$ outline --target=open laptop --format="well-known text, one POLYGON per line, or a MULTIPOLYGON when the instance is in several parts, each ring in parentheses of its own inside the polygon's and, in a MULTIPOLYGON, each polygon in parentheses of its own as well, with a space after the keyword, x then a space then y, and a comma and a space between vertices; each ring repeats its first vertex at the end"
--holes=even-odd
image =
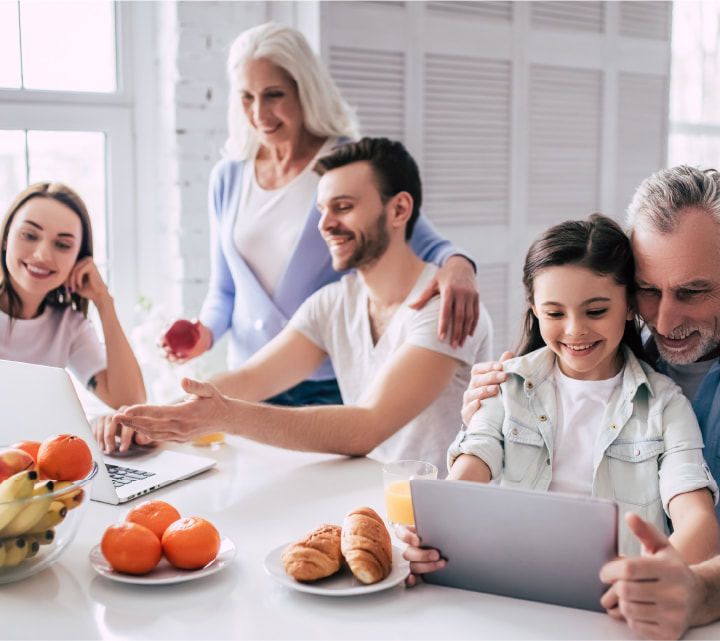
POLYGON ((100 469, 91 487, 91 498, 105 503, 120 504, 177 481, 196 475, 213 467, 217 463, 213 458, 190 455, 166 449, 161 446, 150 448, 139 447, 130 454, 119 457, 104 456, 99 449, 69 374, 63 369, 4 360, 0 360, 0 444, 8 445, 19 440, 32 440, 41 441, 54 434, 65 433, 74 434, 84 439, 90 447, 100 469))
POLYGON ((608 500, 561 493, 513 489, 491 484, 443 480, 410 480, 416 528, 423 546, 436 548, 448 562, 445 568, 423 575, 423 581, 430 583, 596 611, 604 611, 599 600, 608 587, 598 579, 602 564, 617 557, 618 508, 616 503, 608 500))

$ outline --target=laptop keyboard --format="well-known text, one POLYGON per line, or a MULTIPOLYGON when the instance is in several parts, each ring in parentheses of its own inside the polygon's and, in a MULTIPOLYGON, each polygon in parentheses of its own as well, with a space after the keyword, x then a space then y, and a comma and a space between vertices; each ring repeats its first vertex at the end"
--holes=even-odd
POLYGON ((154 476, 155 472, 144 471, 112 464, 106 464, 107 469, 114 486, 115 487, 121 487, 138 480, 140 480, 154 476))

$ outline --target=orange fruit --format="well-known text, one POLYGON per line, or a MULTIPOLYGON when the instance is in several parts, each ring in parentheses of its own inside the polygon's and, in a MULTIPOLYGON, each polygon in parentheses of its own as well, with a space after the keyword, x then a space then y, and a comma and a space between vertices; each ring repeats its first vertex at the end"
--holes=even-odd
POLYGON ((213 524, 201 517, 186 517, 178 520, 168 526, 161 539, 163 552, 170 563, 177 568, 190 570, 202 568, 215 559, 219 551, 221 540, 219 533, 213 524))
POLYGON ((92 469, 93 463, 92 452, 84 440, 74 435, 66 434, 59 434, 47 438, 41 444, 38 450, 37 461, 40 473, 48 479, 68 481, 77 481, 85 478, 92 469))
POLYGON ((168 503, 160 500, 146 500, 131 509, 126 516, 126 521, 136 523, 143 525, 154 532, 158 539, 161 539, 164 532, 169 525, 175 521, 181 518, 181 516, 177 509, 168 503))
POLYGON ((41 443, 37 441, 25 440, 21 440, 9 446, 10 448, 23 450, 24 451, 31 455, 37 464, 38 451, 41 443))
POLYGON ((144 526, 136 523, 120 522, 109 526, 105 531, 101 541, 101 552, 113 569, 119 572, 137 575, 146 574, 156 567, 162 556, 162 549, 160 541, 154 533, 144 526))

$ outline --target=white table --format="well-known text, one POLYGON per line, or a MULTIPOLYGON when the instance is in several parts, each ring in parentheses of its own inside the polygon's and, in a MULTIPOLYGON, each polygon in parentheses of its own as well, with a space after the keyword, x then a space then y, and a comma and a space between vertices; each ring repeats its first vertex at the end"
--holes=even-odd
MULTIPOLYGON (((175 505, 183 516, 205 516, 237 544, 238 554, 232 565, 218 573, 198 580, 174 585, 147 586, 118 583, 96 574, 89 563, 89 553, 109 524, 123 519, 129 507, 91 503, 77 538, 56 564, 28 580, 0 586, 0 639, 18 639, 418 639, 636 639, 626 626, 603 614, 429 585, 408 589, 402 584, 382 592, 353 597, 328 597, 305 594, 283 586, 264 571, 263 562, 269 551, 307 533, 322 522, 341 523, 345 512, 366 504, 385 516, 380 465, 373 460, 288 452, 231 437, 219 450, 199 450, 219 460, 217 468, 191 480, 178 483, 152 494, 175 505)), ((720 623, 689 631, 687 639, 720 639, 720 623)), ((177 449, 198 453, 199 449, 185 444, 177 449)))

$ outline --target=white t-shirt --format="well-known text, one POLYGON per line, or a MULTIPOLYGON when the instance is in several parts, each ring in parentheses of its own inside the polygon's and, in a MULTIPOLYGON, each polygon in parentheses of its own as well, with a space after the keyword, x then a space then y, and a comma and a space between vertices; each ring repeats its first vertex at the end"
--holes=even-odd
POLYGON ((437 271, 437 266, 428 264, 404 303, 397 310, 377 344, 373 344, 368 313, 368 301, 365 285, 356 273, 346 275, 338 282, 323 287, 304 302, 290 321, 291 325, 330 355, 345 405, 360 405, 376 379, 398 349, 407 343, 452 356, 462 363, 442 395, 417 417, 372 451, 370 456, 381 461, 412 459, 427 461, 437 465, 440 478, 446 475, 446 453, 456 434, 461 421, 462 397, 469 381, 471 367, 475 362, 490 360, 492 351, 492 326, 488 312, 482 304, 479 323, 473 336, 468 337, 464 346, 456 349, 438 339, 437 330, 440 308, 440 297, 433 298, 423 309, 416 311, 408 307, 419 295, 437 271))
POLYGON ((306 215, 315 201, 319 176, 312 170, 316 160, 330 152, 337 144, 337 138, 329 138, 306 168, 288 184, 273 190, 265 190, 257 182, 254 162, 248 162, 243 173, 243 182, 238 211, 233 231, 233 239, 235 247, 253 272, 268 294, 273 295, 290 259, 306 221, 306 215))
POLYGON ((92 376, 107 368, 106 348, 100 341, 91 323, 83 314, 68 307, 60 308, 47 305, 41 316, 31 319, 14 319, 10 330, 10 317, 0 310, 0 359, 15 361, 70 369, 83 385, 87 385, 92 376))
POLYGON ((556 361, 553 376, 556 390, 557 418, 553 433, 552 479, 548 489, 552 491, 557 491, 591 495, 593 486, 593 454, 596 438, 605 409, 614 389, 622 384, 622 370, 613 378, 605 380, 581 380, 570 378, 563 374, 556 361))

